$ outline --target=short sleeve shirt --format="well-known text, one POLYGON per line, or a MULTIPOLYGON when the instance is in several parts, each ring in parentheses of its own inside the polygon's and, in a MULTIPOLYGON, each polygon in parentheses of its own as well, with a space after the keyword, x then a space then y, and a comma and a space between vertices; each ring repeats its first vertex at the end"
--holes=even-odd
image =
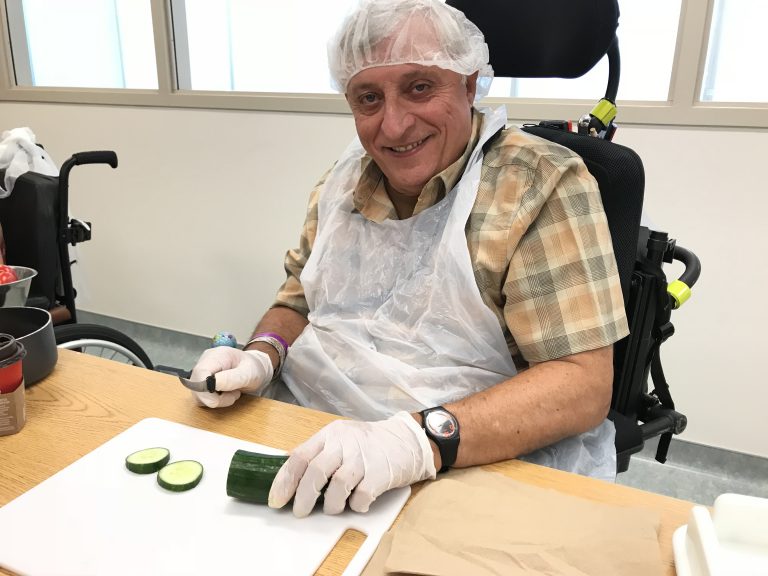
MULTIPOLYGON (((478 193, 465 228, 466 239, 474 274, 483 301, 496 316, 516 366, 521 370, 533 362, 542 362, 610 345, 628 333, 622 293, 609 231, 597 184, 579 157, 569 149, 509 127, 486 144, 478 193)), ((285 260, 287 279, 279 291, 274 306, 287 306, 306 316, 309 311, 300 280, 301 271, 309 258, 317 231, 318 201, 326 177, 312 191, 298 249, 288 250, 285 260)), ((368 155, 362 159, 361 176, 353 193, 355 210, 373 222, 399 218, 385 188, 385 176, 368 155)), ((472 136, 463 155, 426 184, 417 201, 414 215, 442 200, 459 179, 481 132, 483 114, 474 110, 472 136)))

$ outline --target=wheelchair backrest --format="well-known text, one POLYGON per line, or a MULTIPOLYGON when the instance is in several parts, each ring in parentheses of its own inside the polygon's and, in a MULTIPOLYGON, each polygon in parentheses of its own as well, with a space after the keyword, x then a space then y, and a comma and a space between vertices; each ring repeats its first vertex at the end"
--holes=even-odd
MULTIPOLYGON (((625 307, 631 329, 634 321, 633 305, 630 301, 633 291, 632 283, 636 265, 644 192, 644 169, 641 159, 633 150, 609 141, 545 127, 532 126, 524 127, 524 131, 557 143, 569 148, 580 155, 598 184, 610 231, 623 293, 625 307)), ((635 363, 629 357, 634 349, 631 335, 614 344, 614 374, 612 407, 622 413, 630 412, 633 417, 638 411, 632 403, 639 400, 640 390, 632 389, 633 398, 627 399, 628 385, 628 366, 635 363)))
POLYGON ((619 15, 618 0, 446 0, 446 4, 461 10, 483 33, 489 48, 492 66, 496 76, 519 78, 547 78, 551 77, 576 78, 584 75, 606 54, 615 37, 619 15))
POLYGON ((8 264, 24 266, 35 269, 38 273, 31 283, 27 305, 47 309, 54 307, 56 300, 56 291, 60 276, 58 242, 57 238, 59 223, 58 177, 44 175, 33 172, 28 172, 18 177, 11 194, 0 201, 0 221, 6 246, 6 259, 8 264))
POLYGON ((642 161, 634 151, 626 147, 600 139, 555 129, 537 126, 527 126, 522 129, 528 133, 553 141, 572 150, 581 156, 590 172, 597 182, 599 187, 610 230, 626 307, 630 292, 630 284, 637 257, 638 242, 644 195, 645 176, 642 161))

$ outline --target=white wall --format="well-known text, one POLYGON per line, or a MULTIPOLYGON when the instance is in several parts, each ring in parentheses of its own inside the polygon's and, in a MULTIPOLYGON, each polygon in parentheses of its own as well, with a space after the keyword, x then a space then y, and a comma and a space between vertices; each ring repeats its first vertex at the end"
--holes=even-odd
MULTIPOLYGON (((117 151, 120 164, 116 172, 105 166, 75 167, 71 180, 71 214, 94 222, 94 239, 79 246, 80 265, 78 305, 81 309, 205 336, 228 329, 244 340, 283 280, 282 259, 286 248, 296 245, 309 190, 354 134, 352 119, 345 116, 9 103, 0 103, 0 129, 29 125, 59 165, 73 152, 107 148, 117 151)), ((763 172, 768 161, 768 131, 622 126, 615 141, 633 147, 643 159, 647 170, 646 212, 651 221, 700 255, 704 270, 690 302, 672 315, 678 332, 662 348, 662 358, 678 407, 690 418, 685 440, 768 457, 768 388, 761 359, 768 317, 768 270, 763 263, 768 197, 763 172)))

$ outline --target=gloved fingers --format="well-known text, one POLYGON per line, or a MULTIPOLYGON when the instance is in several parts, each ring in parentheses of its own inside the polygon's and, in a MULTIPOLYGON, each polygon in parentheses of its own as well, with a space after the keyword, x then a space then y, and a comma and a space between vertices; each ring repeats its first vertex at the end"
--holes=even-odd
POLYGON ((348 499, 350 494, 360 482, 363 478, 365 471, 364 462, 358 451, 357 457, 348 458, 346 454, 342 464, 331 478, 327 488, 324 493, 324 504, 323 511, 327 514, 338 514, 344 511, 348 499))
POLYGON ((260 382, 254 385, 254 374, 242 364, 234 368, 225 370, 215 373, 216 386, 216 390, 224 392, 227 391, 241 390, 257 387, 260 382))
POLYGON ((268 498, 268 505, 273 508, 283 508, 293 497, 311 459, 319 453, 325 442, 323 429, 293 451, 288 459, 279 470, 273 481, 268 498))
POLYGON ((273 482, 269 497, 269 506, 279 508, 294 498, 293 511, 297 517, 307 516, 313 509, 319 496, 324 489, 324 513, 335 514, 342 512, 348 502, 351 509, 358 512, 367 512, 374 501, 385 491, 435 476, 432 450, 425 433, 409 413, 401 412, 387 420, 376 422, 337 421, 330 424, 295 450, 283 466, 273 482))
POLYGON ((364 513, 368 511, 371 505, 381 493, 385 491, 385 487, 375 480, 371 482, 367 477, 357 485, 348 500, 350 508, 355 511, 360 513, 364 513))
POLYGON ((217 393, 201 392, 193 392, 193 394, 199 403, 210 408, 221 408, 231 406, 241 396, 241 392, 238 390, 233 391, 223 392, 221 394, 217 393))
POLYGON ((231 391, 235 390, 256 391, 271 380, 273 375, 273 367, 269 357, 266 353, 258 351, 243 351, 229 347, 217 347, 204 351, 190 376, 191 380, 201 381, 213 374, 216 378, 216 390, 221 391, 231 391))
POLYGON ((424 431, 409 413, 402 411, 388 419, 374 424, 377 445, 384 447, 380 459, 371 459, 366 465, 363 478, 353 491, 348 500, 351 509, 362 513, 367 512, 370 506, 383 492, 429 478, 435 478, 435 470, 432 449, 424 431))
POLYGON ((198 360, 190 375, 190 380, 200 381, 204 380, 210 375, 233 368, 238 364, 239 360, 236 354, 232 354, 236 351, 229 347, 218 347, 205 350, 198 360))
MULTIPOLYGON (((312 511, 322 491, 328 483, 329 478, 339 469, 343 460, 343 450, 340 442, 332 440, 331 442, 326 441, 322 449, 315 457, 310 459, 296 490, 294 498, 293 512, 296 517, 305 517, 312 511)), ((332 509, 339 507, 339 503, 335 502, 330 505, 332 509)), ((340 503, 342 511, 347 497, 340 503)))
POLYGON ((225 370, 216 374, 216 389, 222 391, 240 389, 251 392, 258 391, 271 381, 273 376, 273 368, 271 360, 266 353, 254 350, 246 351, 235 350, 238 356, 238 363, 233 369, 225 370))

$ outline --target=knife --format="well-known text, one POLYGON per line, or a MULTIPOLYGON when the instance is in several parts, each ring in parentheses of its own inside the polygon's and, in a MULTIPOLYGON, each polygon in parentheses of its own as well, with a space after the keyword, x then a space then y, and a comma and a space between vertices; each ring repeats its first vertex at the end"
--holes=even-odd
POLYGON ((179 376, 179 379, 184 386, 189 389, 196 392, 208 392, 212 393, 215 392, 221 395, 221 391, 216 390, 216 382, 215 375, 208 375, 205 380, 199 381, 192 380, 179 376))

